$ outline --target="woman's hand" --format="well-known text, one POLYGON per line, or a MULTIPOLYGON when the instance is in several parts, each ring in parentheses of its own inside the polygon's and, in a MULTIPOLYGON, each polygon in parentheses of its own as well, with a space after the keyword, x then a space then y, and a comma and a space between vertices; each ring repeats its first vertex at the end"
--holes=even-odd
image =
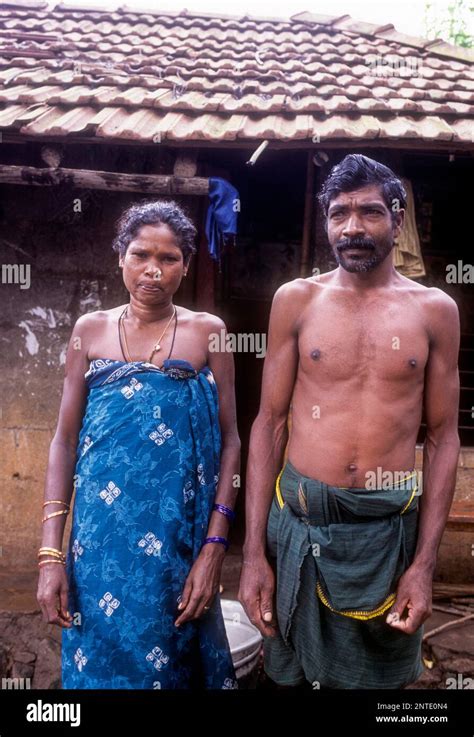
POLYGON ((181 613, 174 625, 178 627, 186 622, 201 617, 211 605, 219 589, 221 570, 225 552, 224 546, 217 543, 205 544, 194 563, 186 580, 181 601, 178 607, 181 613))
POLYGON ((46 564, 40 567, 40 571, 37 594, 37 600, 41 608, 45 622, 67 628, 72 626, 72 617, 68 611, 68 584, 65 569, 63 565, 55 564, 46 564))

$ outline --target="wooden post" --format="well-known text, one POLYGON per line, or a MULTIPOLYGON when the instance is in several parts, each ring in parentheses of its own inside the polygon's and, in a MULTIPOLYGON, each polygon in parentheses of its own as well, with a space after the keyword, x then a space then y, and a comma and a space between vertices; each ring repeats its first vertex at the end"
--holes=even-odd
POLYGON ((300 266, 300 277, 308 277, 311 264, 310 259, 311 255, 310 252, 312 229, 313 202, 314 198, 313 190, 314 186, 314 176, 313 151, 308 151, 307 158, 306 183, 304 209, 303 231, 300 266))
POLYGON ((196 270, 195 309, 203 311, 215 312, 215 263, 209 253, 207 240, 205 232, 205 225, 209 203, 200 200, 200 237, 196 257, 196 270))

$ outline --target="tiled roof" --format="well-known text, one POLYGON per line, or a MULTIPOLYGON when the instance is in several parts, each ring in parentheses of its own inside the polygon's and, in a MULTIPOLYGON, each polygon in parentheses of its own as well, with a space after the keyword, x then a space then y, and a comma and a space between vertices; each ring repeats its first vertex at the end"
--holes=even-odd
POLYGON ((89 9, 63 3, 49 10, 45 3, 25 0, 14 4, 0 3, 0 132, 15 131, 23 136, 117 139, 145 142, 248 142, 263 139, 297 142, 358 140, 388 142, 438 143, 465 147, 473 142, 474 72, 472 55, 467 49, 398 33, 392 25, 379 26, 357 21, 348 16, 336 17, 300 13, 288 19, 224 16, 204 13, 140 11, 122 7, 116 10, 89 9))

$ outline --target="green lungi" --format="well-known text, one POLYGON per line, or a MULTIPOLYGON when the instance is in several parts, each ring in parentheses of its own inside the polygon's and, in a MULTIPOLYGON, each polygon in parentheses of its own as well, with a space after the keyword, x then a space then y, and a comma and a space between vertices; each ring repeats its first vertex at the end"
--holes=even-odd
POLYGON ((400 688, 416 680, 423 671, 421 656, 423 626, 411 636, 392 628, 385 621, 388 611, 394 602, 398 579, 413 561, 417 538, 418 514, 417 478, 415 472, 387 488, 377 489, 333 487, 302 475, 287 461, 277 483, 277 493, 272 503, 267 528, 267 541, 271 560, 277 565, 277 637, 264 639, 265 672, 279 685, 298 685, 307 681, 318 687, 350 689, 375 688, 400 688))

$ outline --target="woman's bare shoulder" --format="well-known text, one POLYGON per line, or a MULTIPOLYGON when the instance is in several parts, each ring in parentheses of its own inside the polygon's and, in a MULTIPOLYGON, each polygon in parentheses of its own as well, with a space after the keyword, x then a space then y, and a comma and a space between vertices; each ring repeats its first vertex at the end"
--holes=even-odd
POLYGON ((180 306, 178 309, 178 318, 189 322, 193 327, 214 330, 222 328, 225 328, 225 322, 219 317, 211 313, 202 311, 194 311, 180 306))
POLYGON ((118 316, 122 312, 126 305, 120 305, 120 306, 105 310, 99 310, 85 313, 77 319, 75 325, 84 329, 92 328, 96 326, 102 325, 107 322, 116 320, 118 316))

